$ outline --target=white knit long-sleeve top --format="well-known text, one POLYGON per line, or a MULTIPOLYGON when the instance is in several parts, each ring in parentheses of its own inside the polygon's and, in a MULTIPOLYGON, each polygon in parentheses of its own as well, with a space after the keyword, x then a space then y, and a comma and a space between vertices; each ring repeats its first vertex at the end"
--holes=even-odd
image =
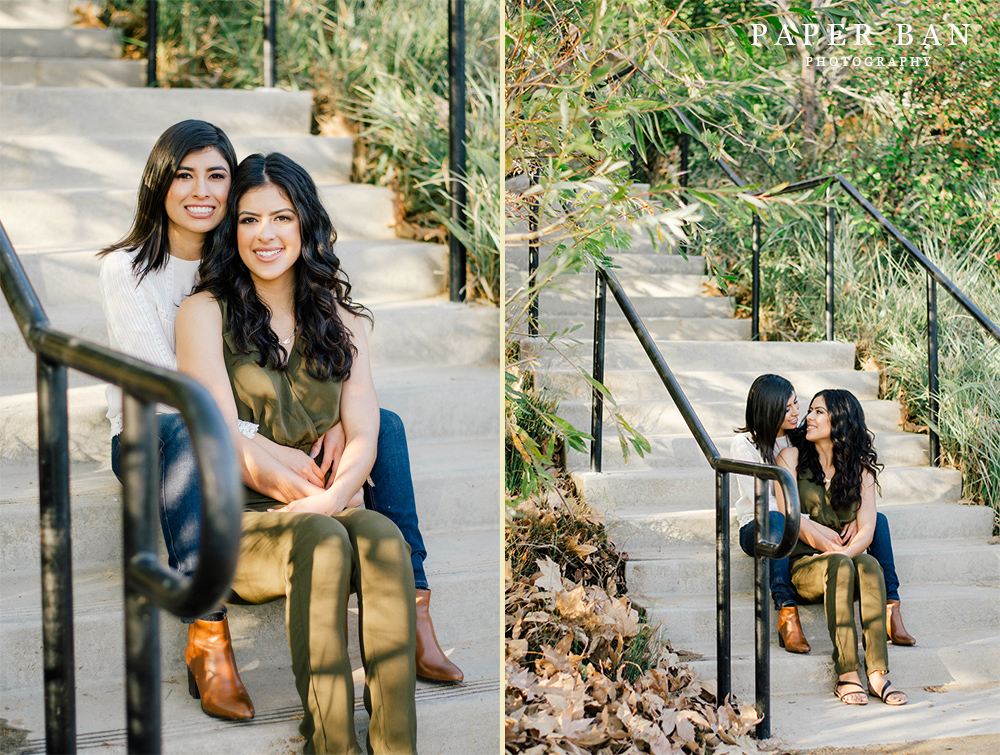
MULTIPOLYGON (((135 250, 118 250, 104 257, 100 273, 100 283, 111 348, 161 367, 176 370, 175 320, 180 303, 191 294, 196 282, 199 260, 187 261, 169 255, 163 267, 149 273, 139 282, 132 269, 135 250)), ((112 438, 122 431, 122 393, 117 386, 109 385, 106 390, 112 438)), ((177 409, 158 404, 157 413, 176 413, 177 409)))
MULTIPOLYGON (((737 516, 740 528, 754 519, 755 480, 752 476, 740 475, 732 475, 737 482, 737 489, 739 496, 736 502, 737 516)), ((748 433, 736 435, 732 440, 730 452, 732 458, 745 461, 763 463, 763 457, 751 440, 748 433)), ((767 480, 767 487, 770 510, 778 510, 773 481, 767 480)), ((774 448, 775 457, 784 449, 791 445, 789 438, 785 435, 777 438, 774 448)))

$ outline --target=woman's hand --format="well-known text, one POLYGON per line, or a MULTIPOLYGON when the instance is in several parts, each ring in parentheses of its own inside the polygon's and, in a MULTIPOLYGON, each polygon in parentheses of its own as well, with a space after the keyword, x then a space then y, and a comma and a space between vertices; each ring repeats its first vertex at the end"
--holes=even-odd
POLYGON ((317 465, 313 457, 295 448, 273 444, 266 449, 281 463, 291 471, 313 485, 321 488, 325 488, 323 472, 317 465))
POLYGON ((857 535, 858 529, 857 520, 852 520, 845 525, 842 530, 840 535, 842 544, 845 546, 849 545, 852 539, 857 535))
POLYGON ((845 549, 839 532, 809 519, 802 519, 800 526, 800 539, 821 553, 840 552, 845 549))
POLYGON ((342 422, 338 422, 325 433, 319 437, 310 450, 309 456, 314 460, 320 457, 322 451, 322 458, 318 468, 319 473, 328 480, 323 487, 329 488, 335 478, 338 465, 346 445, 346 434, 342 422))
POLYGON ((363 506, 364 502, 363 489, 359 489, 350 500, 340 505, 327 491, 292 501, 284 507, 279 509, 268 509, 269 512, 277 511, 299 513, 315 513, 332 516, 348 508, 357 508, 363 506))

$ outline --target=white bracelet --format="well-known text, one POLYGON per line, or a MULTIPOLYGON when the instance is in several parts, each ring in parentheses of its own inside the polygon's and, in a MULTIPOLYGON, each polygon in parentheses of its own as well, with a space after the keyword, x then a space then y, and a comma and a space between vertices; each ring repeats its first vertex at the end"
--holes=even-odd
POLYGON ((243 435, 249 439, 253 439, 257 433, 259 425, 245 420, 238 420, 238 431, 243 435))

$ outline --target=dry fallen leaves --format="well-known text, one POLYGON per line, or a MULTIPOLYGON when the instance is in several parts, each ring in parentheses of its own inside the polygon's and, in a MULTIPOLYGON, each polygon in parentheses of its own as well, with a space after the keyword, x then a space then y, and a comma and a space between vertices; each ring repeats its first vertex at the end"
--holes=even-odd
POLYGON ((654 755, 751 755, 765 752, 749 734, 758 720, 754 707, 716 700, 716 682, 700 680, 667 644, 661 643, 624 594, 624 559, 607 540, 602 521, 576 502, 553 509, 546 500, 522 503, 508 527, 506 610, 506 751, 531 755, 621 755, 647 753, 654 755))

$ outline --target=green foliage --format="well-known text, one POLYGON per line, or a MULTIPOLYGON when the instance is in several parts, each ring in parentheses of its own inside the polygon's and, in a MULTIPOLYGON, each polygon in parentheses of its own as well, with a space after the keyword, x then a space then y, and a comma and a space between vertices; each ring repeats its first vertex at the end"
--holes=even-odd
MULTIPOLYGON (((277 86, 314 91, 314 132, 326 135, 359 134, 355 180, 394 187, 402 198, 397 214, 397 234, 423 240, 446 240, 448 232, 457 234, 469 250, 469 294, 496 305, 499 301, 499 154, 500 136, 499 91, 501 18, 499 6, 487 0, 469 1, 466 6, 467 144, 467 228, 458 228, 450 219, 448 160, 448 4, 442 0, 421 4, 398 0, 284 0, 279 4, 277 86)), ((260 0, 221 0, 210 3, 185 0, 160 4, 158 65, 163 86, 251 88, 262 82, 263 20, 260 0)), ((106 0, 97 14, 101 22, 122 26, 136 56, 144 56, 145 2, 106 0)))

